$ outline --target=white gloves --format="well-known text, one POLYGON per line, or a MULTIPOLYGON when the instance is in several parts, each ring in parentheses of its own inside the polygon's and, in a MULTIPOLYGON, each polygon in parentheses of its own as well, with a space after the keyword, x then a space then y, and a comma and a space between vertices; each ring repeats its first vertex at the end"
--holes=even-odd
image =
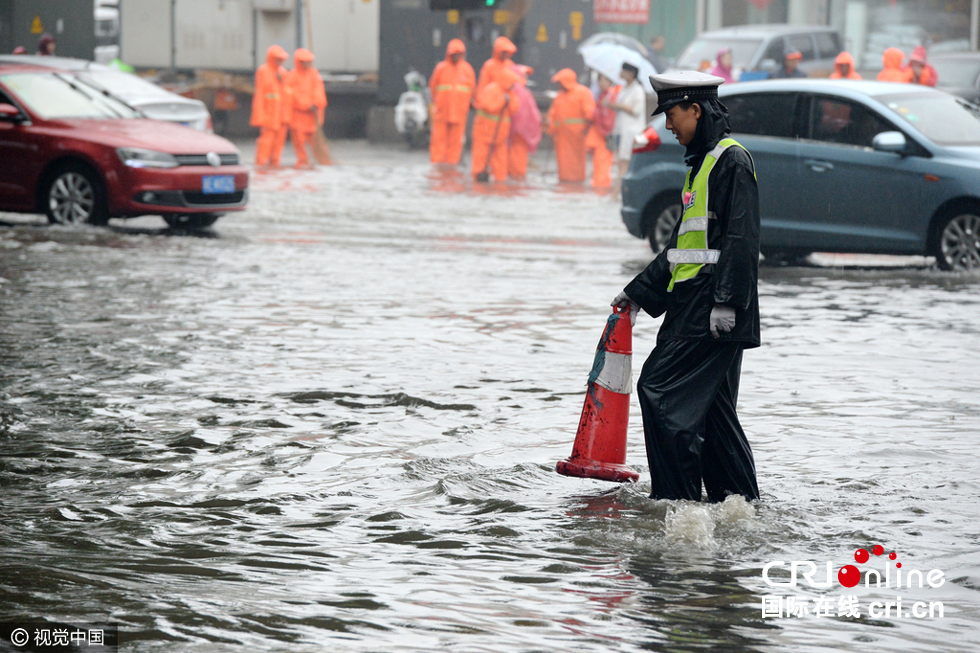
POLYGON ((720 333, 729 333, 735 326, 736 322, 735 313, 735 309, 721 304, 716 304, 711 311, 709 320, 710 324, 710 330, 713 337, 718 338, 720 333))
POLYGON ((631 326, 635 326, 636 319, 639 309, 639 305, 632 300, 623 290, 613 300, 610 305, 614 307, 624 304, 629 304, 629 314, 631 326))

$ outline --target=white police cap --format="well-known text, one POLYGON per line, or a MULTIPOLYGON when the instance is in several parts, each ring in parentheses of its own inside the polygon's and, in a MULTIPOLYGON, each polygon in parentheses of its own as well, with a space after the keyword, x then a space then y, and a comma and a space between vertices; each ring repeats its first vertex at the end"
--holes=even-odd
POLYGON ((717 99, 718 95, 717 89, 725 80, 720 77, 696 71, 678 71, 663 74, 651 75, 649 79, 657 97, 658 105, 653 115, 664 112, 672 106, 681 102, 713 99, 717 99))

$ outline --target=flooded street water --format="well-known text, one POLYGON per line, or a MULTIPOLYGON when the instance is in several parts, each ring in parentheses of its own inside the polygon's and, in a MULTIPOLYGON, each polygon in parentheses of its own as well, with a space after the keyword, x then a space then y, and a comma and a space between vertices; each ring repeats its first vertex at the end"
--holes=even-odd
MULTIPOLYGON (((168 232, 159 217, 112 223, 108 228, 49 227, 37 216, 1 216, 0 238, 0 617, 118 623, 125 651, 454 651, 477 652, 699 650, 975 651, 980 647, 980 279, 874 258, 871 267, 842 266, 852 258, 824 258, 820 267, 762 269, 760 288, 763 347, 745 353, 738 410, 756 457, 762 502, 706 505, 651 501, 639 410, 634 398, 627 463, 642 474, 639 484, 620 485, 556 475, 554 464, 570 454, 592 359, 612 298, 651 258, 647 244, 628 235, 610 198, 542 183, 537 171, 526 188, 475 189, 465 179, 431 173, 424 154, 339 142, 338 167, 253 175, 250 208, 198 236, 168 232), (846 588, 836 582, 837 570, 877 543, 906 570, 943 570, 942 587, 846 588), (763 582, 762 567, 777 560, 771 579, 787 583, 790 561, 814 561, 821 582, 827 560, 833 562, 833 587, 772 587, 763 582), (901 598, 907 613, 915 601, 942 603, 942 617, 870 616, 867 607, 901 598), (811 605, 803 616, 764 616, 765 596, 811 605), (842 596, 857 596, 860 617, 837 615, 842 596), (832 613, 815 614, 820 599, 833 601, 832 613)), ((659 321, 641 314, 634 331, 634 371, 653 347, 659 321)), ((884 556, 860 567, 885 568, 884 556)))

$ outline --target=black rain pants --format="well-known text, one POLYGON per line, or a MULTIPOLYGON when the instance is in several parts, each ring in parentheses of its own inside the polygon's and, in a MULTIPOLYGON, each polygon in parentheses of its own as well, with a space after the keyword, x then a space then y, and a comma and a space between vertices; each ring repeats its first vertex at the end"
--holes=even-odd
POLYGON ((646 447, 652 482, 651 498, 700 501, 702 480, 709 500, 713 502, 723 501, 729 494, 741 494, 748 500, 758 499, 759 495, 752 452, 735 412, 742 360, 742 344, 720 342, 703 339, 671 339, 658 344, 644 364, 638 383, 638 395, 643 418, 646 447))

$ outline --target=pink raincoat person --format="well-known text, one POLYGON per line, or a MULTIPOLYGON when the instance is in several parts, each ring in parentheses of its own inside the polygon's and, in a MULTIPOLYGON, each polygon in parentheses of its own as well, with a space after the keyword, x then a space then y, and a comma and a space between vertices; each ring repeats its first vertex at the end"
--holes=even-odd
POLYGON ((736 81, 733 76, 732 65, 732 48, 726 47, 718 51, 716 59, 716 65, 708 73, 723 78, 726 83, 732 83, 736 81))
POLYGON ((509 140, 508 155, 508 176, 513 179, 522 180, 526 178, 526 174, 529 155, 535 152, 542 137, 541 120, 541 115, 532 93, 526 86, 527 77, 533 73, 533 68, 516 64, 512 67, 520 76, 519 83, 515 85, 512 91, 520 103, 512 118, 509 140))

